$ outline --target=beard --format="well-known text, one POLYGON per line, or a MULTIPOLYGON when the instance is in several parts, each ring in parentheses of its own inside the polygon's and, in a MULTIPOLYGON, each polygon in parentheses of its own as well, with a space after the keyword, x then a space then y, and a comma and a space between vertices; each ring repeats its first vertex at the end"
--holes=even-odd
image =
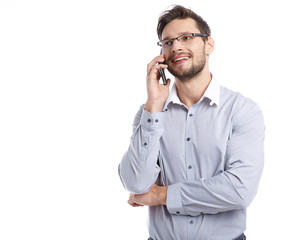
MULTIPOLYGON (((204 52, 200 55, 198 60, 197 61, 193 61, 191 66, 187 69, 184 70, 176 67, 176 68, 171 67, 173 66, 168 65, 168 71, 175 77, 182 82, 187 82, 191 80, 200 74, 204 68, 206 64, 206 60, 204 52)), ((189 53, 190 57, 192 57, 191 53, 190 55, 189 53)), ((172 58, 173 56, 169 57, 172 58)))

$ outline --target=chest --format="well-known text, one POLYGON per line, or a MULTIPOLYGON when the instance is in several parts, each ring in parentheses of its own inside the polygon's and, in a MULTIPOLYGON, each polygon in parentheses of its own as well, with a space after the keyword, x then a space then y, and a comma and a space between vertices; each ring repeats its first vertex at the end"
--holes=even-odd
POLYGON ((195 106, 195 107, 188 110, 182 107, 169 110, 165 123, 164 132, 160 141, 160 161, 163 174, 168 184, 186 180, 187 181, 200 178, 205 178, 214 176, 224 171, 225 163, 225 155, 227 143, 231 132, 231 120, 226 113, 210 106, 204 107, 195 106))

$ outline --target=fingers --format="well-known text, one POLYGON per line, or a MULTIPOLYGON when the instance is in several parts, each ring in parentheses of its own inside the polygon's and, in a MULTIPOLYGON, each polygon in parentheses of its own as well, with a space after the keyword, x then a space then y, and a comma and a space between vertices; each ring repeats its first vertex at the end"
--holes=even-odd
POLYGON ((163 56, 164 55, 162 55, 155 57, 147 66, 147 73, 148 75, 152 73, 151 71, 154 71, 154 73, 157 73, 160 68, 165 68, 169 67, 165 64, 163 64, 164 60, 165 60, 163 56))
POLYGON ((140 207, 145 206, 140 204, 139 204, 134 201, 135 199, 135 194, 133 194, 131 193, 128 201, 127 201, 129 205, 131 205, 133 207, 140 207))
POLYGON ((150 82, 154 82, 155 84, 158 83, 159 80, 161 76, 159 70, 162 69, 167 69, 168 67, 168 66, 163 64, 160 64, 153 66, 150 70, 149 74, 147 76, 147 81, 150 82))
POLYGON ((163 55, 160 55, 156 57, 148 64, 148 68, 153 66, 157 64, 157 63, 161 63, 164 62, 165 59, 164 59, 163 55))
POLYGON ((150 73, 152 74, 154 71, 154 74, 157 74, 159 78, 160 75, 159 74, 159 69, 167 69, 168 67, 169 66, 162 64, 158 64, 160 65, 157 65, 152 68, 150 73))
POLYGON ((162 64, 159 64, 151 66, 148 67, 148 75, 154 74, 158 74, 159 73, 159 69, 167 69, 168 67, 167 65, 160 63, 162 64))
POLYGON ((141 205, 136 203, 130 203, 128 200, 129 205, 133 207, 143 207, 145 205, 141 205))

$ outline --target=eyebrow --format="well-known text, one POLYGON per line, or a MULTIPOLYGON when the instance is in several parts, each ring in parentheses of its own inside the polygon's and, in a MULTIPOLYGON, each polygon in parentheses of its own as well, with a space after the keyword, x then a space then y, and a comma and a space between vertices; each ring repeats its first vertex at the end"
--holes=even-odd
MULTIPOLYGON (((176 37, 188 34, 192 33, 190 32, 181 32, 177 34, 180 34, 176 37)), ((163 39, 162 40, 162 41, 167 40, 174 39, 171 37, 167 37, 163 39)))

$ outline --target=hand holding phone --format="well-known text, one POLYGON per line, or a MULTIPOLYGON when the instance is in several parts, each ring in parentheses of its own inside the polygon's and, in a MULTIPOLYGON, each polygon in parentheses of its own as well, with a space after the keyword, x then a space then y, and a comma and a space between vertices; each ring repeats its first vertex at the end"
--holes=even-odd
POLYGON ((147 101, 145 105, 145 110, 151 113, 151 114, 155 112, 161 112, 166 101, 169 95, 169 90, 170 80, 165 78, 166 82, 166 83, 161 84, 159 81, 162 73, 160 73, 160 69, 164 69, 168 67, 165 63, 161 64, 162 60, 164 63, 165 59, 164 58, 161 54, 160 56, 156 56, 147 66, 147 79, 146 77, 147 85, 147 101))

